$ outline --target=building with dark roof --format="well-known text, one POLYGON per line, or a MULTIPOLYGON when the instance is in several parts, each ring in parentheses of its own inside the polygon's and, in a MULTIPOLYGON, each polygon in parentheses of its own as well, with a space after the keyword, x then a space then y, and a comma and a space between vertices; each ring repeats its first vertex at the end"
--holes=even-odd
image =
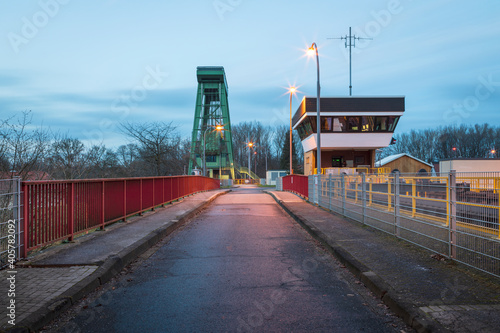
MULTIPOLYGON (((376 150, 389 145, 398 122, 405 110, 405 97, 323 97, 320 104, 321 142, 321 167, 324 174, 324 169, 348 167, 356 168, 361 166, 373 168, 375 164, 376 150)), ((292 119, 293 128, 298 131, 304 151, 304 175, 315 174, 317 150, 317 122, 316 97, 304 97, 301 103, 292 119)))

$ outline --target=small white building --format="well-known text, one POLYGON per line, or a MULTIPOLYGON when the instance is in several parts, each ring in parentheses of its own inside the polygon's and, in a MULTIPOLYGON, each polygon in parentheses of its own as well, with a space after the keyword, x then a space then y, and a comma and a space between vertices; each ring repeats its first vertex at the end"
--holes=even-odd
POLYGON ((456 159, 447 159, 439 161, 439 173, 447 173, 451 170, 456 170, 456 172, 500 172, 500 158, 460 158, 456 159))
POLYGON ((266 173, 266 185, 276 185, 276 181, 278 177, 282 177, 288 175, 289 171, 290 170, 268 170, 266 173))

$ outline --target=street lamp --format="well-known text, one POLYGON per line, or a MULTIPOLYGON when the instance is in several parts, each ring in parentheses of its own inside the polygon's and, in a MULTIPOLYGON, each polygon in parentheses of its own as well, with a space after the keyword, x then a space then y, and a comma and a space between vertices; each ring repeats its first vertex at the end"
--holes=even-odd
POLYGON ((463 157, 461 156, 461 152, 459 148, 457 147, 452 147, 452 151, 457 152, 458 150, 458 158, 459 158, 463 157))
POLYGON ((316 103, 317 109, 317 170, 316 174, 319 175, 317 181, 317 187, 318 185, 317 194, 318 192, 317 199, 318 205, 320 201, 321 185, 321 147, 320 134, 321 130, 320 125, 321 125, 320 118, 320 78, 319 61, 319 57, 317 44, 314 41, 311 46, 308 50, 308 55, 311 56, 316 55, 317 71, 317 99, 316 103))
POLYGON ((248 177, 250 181, 251 164, 251 160, 250 153, 251 149, 254 145, 254 143, 250 141, 247 143, 248 149, 248 177))
POLYGON ((255 161, 255 174, 256 176, 257 168, 257 161, 258 163, 257 156, 257 151, 254 151, 255 161))
POLYGON ((321 153, 320 130, 320 81, 319 58, 317 44, 314 42, 308 50, 308 55, 312 56, 316 55, 317 71, 317 174, 321 174, 321 153))
POLYGON ((289 88, 290 98, 290 152, 289 161, 290 175, 294 174, 293 173, 292 160, 292 96, 296 91, 296 87, 293 86, 289 88))
MULTIPOLYGON (((214 127, 208 126, 205 130, 204 132, 203 139, 203 176, 206 176, 206 134, 209 129, 213 128, 214 127)), ((216 129, 214 130, 219 132, 223 130, 225 126, 221 125, 216 125, 214 128, 215 128, 216 129)))

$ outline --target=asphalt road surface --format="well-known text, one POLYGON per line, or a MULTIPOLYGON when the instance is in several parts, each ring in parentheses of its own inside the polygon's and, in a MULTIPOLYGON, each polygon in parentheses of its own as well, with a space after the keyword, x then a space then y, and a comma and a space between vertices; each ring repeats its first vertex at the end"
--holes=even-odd
POLYGON ((48 328, 44 332, 403 332, 411 331, 382 304, 377 300, 342 266, 325 251, 267 195, 255 187, 241 187, 219 198, 205 211, 163 241, 101 290, 89 296, 48 328))

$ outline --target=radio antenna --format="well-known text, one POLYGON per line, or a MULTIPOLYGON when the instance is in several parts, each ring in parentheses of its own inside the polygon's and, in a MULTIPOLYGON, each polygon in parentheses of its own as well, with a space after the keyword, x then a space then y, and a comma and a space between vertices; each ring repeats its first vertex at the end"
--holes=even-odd
POLYGON ((349 27, 349 35, 343 36, 345 37, 335 38, 327 38, 330 39, 336 39, 345 40, 345 47, 350 49, 349 50, 349 96, 352 96, 352 47, 355 47, 355 43, 356 39, 359 40, 364 39, 369 40, 373 40, 373 38, 369 38, 355 37, 357 36, 351 34, 351 27, 349 27))

